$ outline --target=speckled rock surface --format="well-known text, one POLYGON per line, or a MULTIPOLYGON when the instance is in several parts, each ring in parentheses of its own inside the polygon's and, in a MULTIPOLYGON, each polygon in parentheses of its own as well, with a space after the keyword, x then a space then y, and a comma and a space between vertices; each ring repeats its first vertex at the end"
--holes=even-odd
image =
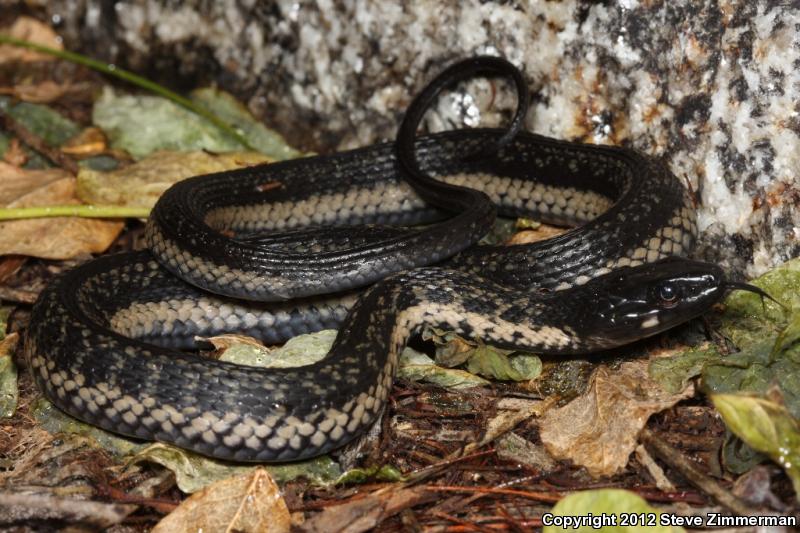
MULTIPOLYGON (((325 0, 294 2, 137 0, 109 2, 98 0, 59 0, 41 3, 38 10, 57 21, 68 45, 175 82, 176 72, 185 85, 211 79, 245 98, 268 123, 301 147, 327 151, 357 146, 393 137, 399 116, 413 93, 450 60, 476 53, 501 54, 523 68, 538 95, 527 123, 531 130, 554 137, 631 146, 666 159, 673 171, 697 192, 700 203, 701 255, 751 277, 800 252, 800 87, 800 2, 783 0, 620 0, 600 3, 576 1, 483 2, 476 0, 386 2, 374 0, 325 0)), ((502 84, 476 82, 443 100, 428 125, 434 128, 496 123, 515 101, 502 84)))

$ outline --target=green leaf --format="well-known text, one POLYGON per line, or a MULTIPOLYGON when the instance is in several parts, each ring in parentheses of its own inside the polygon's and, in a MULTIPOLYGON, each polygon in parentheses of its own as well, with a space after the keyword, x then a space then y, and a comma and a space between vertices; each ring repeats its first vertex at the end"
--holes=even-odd
POLYGON ((783 351, 789 348, 800 339, 800 313, 793 313, 786 328, 779 333, 772 347, 771 356, 776 357, 783 351))
POLYGON ((546 524, 542 533, 551 533, 565 531, 580 533, 594 532, 601 528, 605 532, 637 532, 646 531, 650 533, 674 533, 686 531, 680 526, 661 525, 661 512, 651 506, 641 497, 631 492, 619 489, 601 489, 572 493, 557 503, 552 510, 552 514, 574 522, 561 527, 546 524), (578 525, 573 521, 590 519, 596 523, 582 524, 578 525), (629 525, 620 525, 627 519, 629 525), (626 515, 625 520, 619 515, 626 515), (607 522, 602 522, 604 517, 607 522))
POLYGON ((80 127, 75 123, 47 106, 25 102, 13 103, 9 97, 0 97, 0 110, 5 112, 21 125, 52 147, 57 147, 76 135, 80 132, 80 127))
POLYGON ((792 481, 796 494, 800 496, 800 423, 779 403, 763 398, 747 395, 717 394, 710 397, 729 429, 738 436, 752 448, 765 454, 784 469, 792 481))
POLYGON ((146 446, 137 441, 118 436, 96 427, 79 421, 65 414, 44 398, 40 398, 33 407, 32 414, 42 428, 52 434, 62 433, 79 435, 90 438, 107 451, 116 456, 124 456, 142 449, 146 446))
POLYGON ((486 245, 498 245, 502 244, 512 237, 517 230, 515 219, 497 217, 490 231, 480 240, 479 244, 486 245))
POLYGON ((520 381, 533 379, 541 374, 542 368, 541 360, 533 354, 521 354, 514 356, 510 356, 513 352, 482 345, 477 347, 468 361, 467 368, 472 373, 500 380, 520 381))
POLYGON ((399 378, 411 381, 422 381, 435 384, 445 388, 457 389, 484 386, 490 384, 487 380, 468 372, 462 370, 446 368, 438 365, 428 356, 407 347, 401 354, 398 373, 399 378))
POLYGON ((691 350, 675 357, 665 357, 655 358, 650 362, 648 370, 650 377, 657 381, 665 390, 671 393, 676 393, 684 389, 690 380, 700 375, 707 362, 714 359, 718 353, 712 348, 700 348, 691 350))
MULTIPOLYGON (((14 104, 12 99, 0 95, 0 112, 6 112, 19 123, 33 133, 41 137, 47 144, 56 147, 78 133, 79 126, 62 115, 43 105, 27 103, 25 102, 14 104)), ((24 145, 21 147, 28 160, 23 166, 27 169, 38 169, 52 167, 51 163, 39 153, 24 145)), ((11 137, 4 132, 0 132, 0 158, 4 157, 9 146, 11 137)))
POLYGON ((281 160, 299 157, 303 154, 289 146, 283 137, 276 132, 267 128, 264 124, 254 118, 250 111, 229 93, 213 88, 203 88, 192 91, 190 99, 200 106, 206 109, 227 123, 235 125, 242 133, 252 147, 274 160, 281 160))
POLYGON ((93 122, 107 133, 113 147, 128 151, 133 157, 140 159, 156 150, 183 151, 207 150, 213 152, 227 152, 241 150, 241 145, 234 139, 202 117, 164 98, 154 96, 117 94, 113 90, 106 88, 95 103, 93 111, 93 122))
MULTIPOLYGON (((109 137, 114 147, 124 149, 138 159, 158 150, 181 151, 191 151, 204 150, 217 153, 243 150, 241 144, 228 134, 204 118, 162 97, 148 96, 119 95, 107 88, 95 103, 93 111, 93 122, 104 130, 109 137)), ((254 135, 254 140, 247 139, 267 156, 276 159, 283 159, 301 154, 287 145, 282 138, 262 125, 237 103, 233 105, 231 96, 218 91, 197 92, 203 104, 214 111, 223 113, 234 122, 233 126, 243 131, 254 135)))
POLYGON ((537 355, 529 353, 518 353, 510 355, 510 361, 511 365, 518 373, 522 380, 528 380, 533 379, 541 375, 543 366, 541 360, 537 355))
POLYGON ((193 493, 215 482, 232 476, 245 474, 256 468, 265 468, 277 483, 284 483, 302 477, 307 479, 318 485, 326 486, 336 482, 342 474, 338 464, 327 456, 321 456, 305 461, 275 465, 266 465, 256 466, 229 462, 213 459, 165 444, 155 443, 143 449, 128 461, 128 465, 143 462, 154 462, 167 468, 175 474, 177 485, 185 493, 193 493))
POLYGON ((722 461, 725 469, 734 474, 740 475, 750 471, 751 469, 767 460, 767 456, 755 450, 749 446, 728 429, 726 432, 726 437, 722 449, 722 461))
POLYGON ((322 359, 329 353, 337 334, 336 330, 329 329, 295 337, 286 342, 283 346, 270 352, 270 362, 268 366, 278 368, 284 368, 309 365, 322 359))

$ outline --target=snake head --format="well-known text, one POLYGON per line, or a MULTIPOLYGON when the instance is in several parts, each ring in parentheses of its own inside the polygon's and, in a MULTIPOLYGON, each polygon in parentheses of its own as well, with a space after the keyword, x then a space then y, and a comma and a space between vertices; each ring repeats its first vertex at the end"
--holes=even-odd
POLYGON ((576 323, 576 331, 584 340, 586 351, 611 348, 659 333, 700 315, 722 299, 730 289, 748 290, 769 298, 766 293, 751 285, 727 281, 721 268, 714 264, 679 258, 669 258, 658 262, 620 269, 592 280, 576 290, 588 291, 585 301, 591 302, 581 314, 582 319, 576 323))

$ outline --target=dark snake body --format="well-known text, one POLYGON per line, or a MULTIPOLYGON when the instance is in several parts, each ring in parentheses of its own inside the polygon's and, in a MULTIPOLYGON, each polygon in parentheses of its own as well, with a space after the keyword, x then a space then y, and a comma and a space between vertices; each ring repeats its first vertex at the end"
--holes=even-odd
POLYGON ((417 140, 418 159, 424 172, 485 191, 503 215, 538 217, 548 222, 583 225, 554 239, 520 246, 476 246, 437 267, 413 268, 444 259, 484 232, 492 219, 468 221, 463 235, 435 210, 425 206, 402 180, 391 144, 204 176, 180 183, 165 195, 146 228, 154 253, 167 268, 215 291, 220 280, 236 294, 279 302, 266 304, 213 296, 173 277, 146 252, 107 256, 70 271, 48 286, 33 309, 25 351, 38 384, 58 407, 78 418, 120 434, 171 443, 214 457, 250 461, 283 461, 315 456, 342 445, 364 431, 383 410, 395 373, 399 354, 409 338, 425 324, 501 346, 546 353, 578 353, 607 348, 621 342, 585 333, 597 295, 594 284, 619 268, 685 254, 695 239, 694 213, 683 187, 662 165, 633 151, 563 142, 522 132, 500 153, 470 162, 459 157, 496 139, 503 132, 483 129, 430 135, 417 140), (291 369, 262 369, 211 360, 174 349, 191 345, 193 337, 235 330, 274 342, 326 327, 341 328, 329 357, 310 366, 291 369), (340 292, 375 281, 388 272, 401 272, 371 286, 360 298, 312 296, 320 291, 340 292), (362 224, 409 224, 432 223, 420 230, 351 227, 362 224), (345 225, 347 239, 326 227, 345 225), (290 237, 269 234, 291 231, 290 237))

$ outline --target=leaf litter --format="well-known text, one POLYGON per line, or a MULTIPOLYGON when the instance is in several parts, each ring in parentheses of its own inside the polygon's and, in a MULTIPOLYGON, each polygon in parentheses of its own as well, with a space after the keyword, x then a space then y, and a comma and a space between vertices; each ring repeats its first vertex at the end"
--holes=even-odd
MULTIPOLYGON (((431 527, 539 527, 542 515, 559 499, 554 511, 577 514, 630 511, 685 511, 680 502, 709 504, 728 489, 713 479, 715 489, 696 489, 672 471, 677 458, 697 455, 677 442, 649 455, 637 442, 668 435, 660 432, 687 410, 672 406, 683 399, 709 404, 695 389, 711 395, 734 433, 787 469, 791 481, 797 482, 786 455, 768 443, 789 443, 793 452, 798 408, 796 353, 800 322, 795 315, 745 294, 733 294, 713 326, 728 342, 662 351, 645 342, 633 360, 619 364, 612 359, 560 361, 469 343, 447 332, 429 331, 426 350, 406 349, 380 437, 366 448, 353 447, 361 467, 342 469, 343 453, 309 462, 265 468, 214 461, 162 444, 144 445, 123 439, 110 444, 100 431, 70 420, 42 401, 31 402, 38 396, 26 372, 7 381, 20 391, 20 405, 9 420, 19 430, 17 439, 1 440, 0 457, 16 457, 34 469, 24 477, 10 463, 7 476, 0 475, 0 492, 6 488, 3 480, 46 479, 67 464, 93 465, 86 474, 107 489, 80 488, 88 497, 133 503, 111 521, 124 522, 130 514, 151 527, 164 510, 176 509, 155 527, 168 531, 218 527, 248 531, 263 530, 265 523, 286 531, 291 510, 295 512, 295 526, 310 531, 328 531, 336 524, 350 531, 415 524, 431 527), (619 490, 609 495, 580 489, 594 485, 597 476, 619 490), (757 427, 774 438, 760 441, 747 433, 746 427, 757 427), (656 489, 647 471, 665 475, 656 489), (767 395, 772 386, 780 391, 784 404, 767 395), (446 488, 467 491, 441 500, 446 488), (29 453, 8 452, 25 441, 29 453), (164 465, 175 478, 162 478, 164 465), (87 453, 103 459, 86 463, 87 453), (59 437, 45 437, 43 426, 59 437), (193 494, 181 504, 182 494, 193 494)), ((260 153, 242 152, 242 145, 227 133, 162 97, 126 93, 106 86, 92 108, 91 121, 78 124, 52 108, 35 103, 56 101, 69 91, 47 79, 36 86, 10 85, 7 92, 0 78, 0 109, 47 146, 78 161, 77 179, 52 166, 52 154, 40 153, 13 132, 0 131, 0 155, 9 154, 0 180, 0 203, 9 205, 90 203, 150 207, 163 189, 183 177, 302 155, 252 116, 234 97, 216 89, 198 89, 190 98, 237 128, 260 153)), ((122 227, 122 222, 90 221, 109 225, 117 233, 101 241, 64 228, 77 219, 14 221, 19 223, 50 222, 50 227, 0 224, 0 253, 44 258, 83 257, 106 250, 122 227)), ((278 350, 244 338, 211 339, 221 357, 243 364, 303 364, 326 353, 336 332, 322 332, 294 339, 278 350)), ((793 309, 798 308, 797 265, 790 263, 757 281, 793 309)), ((513 244, 547 238, 561 231, 525 220, 518 234, 508 222, 500 222, 490 239, 513 244)), ((53 61, 50 56, 0 44, 0 61, 53 61)), ((25 283, 26 271, 58 273, 63 263, 27 263, 8 282, 25 283)), ((30 36, 42 31, 40 24, 18 18, 14 36, 30 36)), ((122 240, 133 243, 142 224, 129 220, 122 240)), ((24 325, 26 307, 11 308, 24 325)), ((772 483, 782 503, 787 491, 772 483)), ((710 487, 703 471, 697 486, 710 487)), ((40 42, 58 48, 43 32, 40 42)), ((739 511, 736 501, 721 499, 739 511)))
MULTIPOLYGON (((58 260, 68 259, 106 251, 124 227, 124 222, 69 217, 59 218, 0 221, 0 255, 12 254, 58 260)), ((76 205, 81 204, 76 195, 76 179, 60 169, 26 170, 0 162, 0 174, 4 177, 0 187, 0 206, 9 208, 54 205, 76 205)))

